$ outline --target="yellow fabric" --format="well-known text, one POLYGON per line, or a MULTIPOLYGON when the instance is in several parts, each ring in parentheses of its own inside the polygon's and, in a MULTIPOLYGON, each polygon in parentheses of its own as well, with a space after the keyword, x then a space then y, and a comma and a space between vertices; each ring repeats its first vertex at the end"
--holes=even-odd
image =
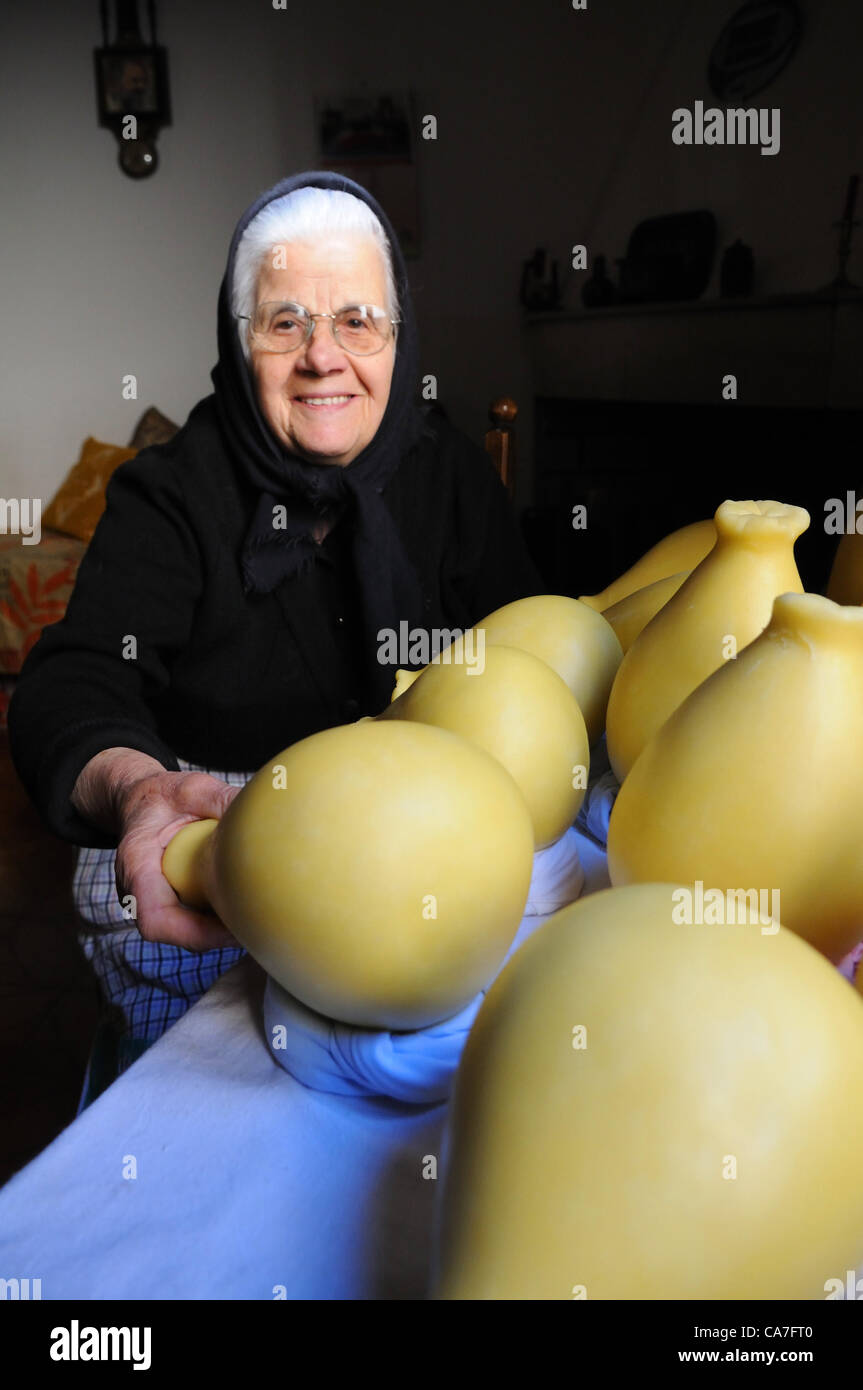
POLYGON ((135 456, 138 450, 106 443, 89 436, 83 444, 78 462, 73 467, 43 514, 42 523, 44 527, 76 537, 88 544, 105 507, 105 491, 109 478, 117 466, 135 456))

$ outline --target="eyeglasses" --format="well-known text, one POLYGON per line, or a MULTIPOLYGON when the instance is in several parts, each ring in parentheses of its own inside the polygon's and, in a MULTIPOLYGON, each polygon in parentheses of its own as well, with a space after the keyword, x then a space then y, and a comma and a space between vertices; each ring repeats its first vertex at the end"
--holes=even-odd
POLYGON ((399 320, 389 318, 384 310, 374 305, 353 305, 344 307, 334 314, 312 314, 302 306, 292 302, 270 301, 259 304, 252 315, 236 315, 249 322, 252 345, 258 350, 276 353, 288 353, 303 347, 312 336, 316 319, 330 319, 334 339, 347 351, 356 355, 370 355, 380 352, 394 336, 399 320))

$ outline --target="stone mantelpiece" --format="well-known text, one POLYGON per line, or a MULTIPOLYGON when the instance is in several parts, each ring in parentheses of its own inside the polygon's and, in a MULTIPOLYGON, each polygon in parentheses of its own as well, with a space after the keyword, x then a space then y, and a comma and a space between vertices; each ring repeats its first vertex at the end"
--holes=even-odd
POLYGON ((590 310, 550 312, 528 315, 525 321, 527 349, 532 364, 535 395, 599 401, 710 403, 721 401, 722 377, 731 372, 737 377, 739 403, 784 408, 863 409, 863 294, 838 298, 803 294, 773 297, 612 306, 590 310))

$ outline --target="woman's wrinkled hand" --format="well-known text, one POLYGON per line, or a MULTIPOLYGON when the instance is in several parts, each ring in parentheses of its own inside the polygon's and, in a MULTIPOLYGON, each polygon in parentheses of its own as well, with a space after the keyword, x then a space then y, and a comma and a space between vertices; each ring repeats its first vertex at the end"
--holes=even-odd
POLYGON ((81 773, 72 796, 73 805, 86 818, 117 835, 116 878, 119 901, 132 897, 130 920, 134 920, 144 939, 196 951, 240 946, 235 937, 214 916, 183 905, 161 871, 164 848, 182 826, 197 819, 220 818, 240 789, 206 773, 189 771, 169 772, 156 760, 134 750, 111 749, 94 756, 81 773))
POLYGON ((121 809, 123 833, 117 852, 116 871, 118 895, 131 894, 135 899, 137 927, 144 939, 198 951, 239 945, 235 937, 213 916, 182 905, 161 870, 164 848, 182 826, 196 819, 221 818, 233 798, 241 789, 201 772, 163 772, 134 783, 126 793, 121 809))

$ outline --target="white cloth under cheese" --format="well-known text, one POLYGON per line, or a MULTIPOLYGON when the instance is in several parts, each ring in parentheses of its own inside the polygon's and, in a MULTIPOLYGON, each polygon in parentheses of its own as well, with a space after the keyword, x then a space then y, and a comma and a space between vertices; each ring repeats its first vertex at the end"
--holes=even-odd
MULTIPOLYGON (((296 1079, 315 1090, 352 1096, 384 1096, 412 1104, 430 1104, 448 1098, 466 1039, 487 990, 480 991, 457 1015, 420 1030, 397 1032, 356 1027, 324 1017, 305 1006, 269 977, 264 992, 264 1022, 266 1037, 275 1060, 296 1079)), ((577 832, 571 827, 555 844, 536 853, 524 917, 502 965, 547 916, 579 898, 586 880, 579 856, 577 832)))

